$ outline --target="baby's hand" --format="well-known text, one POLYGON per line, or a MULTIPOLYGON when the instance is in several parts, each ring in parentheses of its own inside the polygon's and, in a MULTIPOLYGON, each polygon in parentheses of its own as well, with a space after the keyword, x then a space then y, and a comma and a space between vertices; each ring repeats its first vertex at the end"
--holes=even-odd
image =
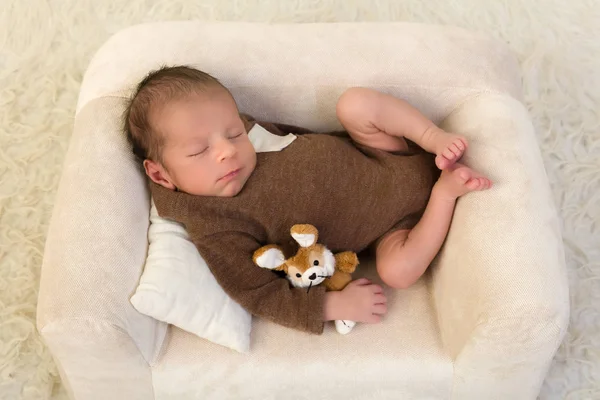
POLYGON ((381 318, 387 311, 387 300, 384 294, 381 286, 374 284, 366 278, 362 278, 349 283, 341 292, 337 292, 337 300, 332 306, 332 319, 336 319, 351 320, 356 322, 369 323, 376 323, 380 322, 381 318))

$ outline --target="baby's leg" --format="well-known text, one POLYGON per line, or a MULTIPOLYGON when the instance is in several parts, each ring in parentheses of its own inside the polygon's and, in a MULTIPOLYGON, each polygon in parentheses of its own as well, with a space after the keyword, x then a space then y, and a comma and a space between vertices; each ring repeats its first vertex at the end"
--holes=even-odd
POLYGON ((379 119, 379 100, 376 95, 378 93, 369 89, 357 88, 351 88, 345 92, 340 98, 336 106, 336 112, 339 120, 354 141, 360 144, 370 147, 391 152, 408 150, 408 146, 402 135, 391 135, 384 131, 378 123, 379 119))
POLYGON ((338 119, 351 136, 357 143, 387 151, 405 150, 407 146, 404 137, 414 142, 428 152, 436 154, 436 165, 441 169, 447 168, 460 159, 468 145, 466 139, 462 136, 445 132, 405 101, 371 89, 357 87, 349 89, 343 93, 338 102, 336 108, 338 119))
POLYGON ((448 169, 443 171, 441 177, 434 186, 429 202, 421 219, 412 230, 402 230, 393 232, 383 237, 377 245, 376 253, 377 261, 377 269, 380 276, 387 285, 397 288, 406 288, 413 284, 425 271, 439 251, 446 237, 449 228, 457 198, 471 191, 485 190, 491 187, 491 182, 467 167, 457 163, 448 169))

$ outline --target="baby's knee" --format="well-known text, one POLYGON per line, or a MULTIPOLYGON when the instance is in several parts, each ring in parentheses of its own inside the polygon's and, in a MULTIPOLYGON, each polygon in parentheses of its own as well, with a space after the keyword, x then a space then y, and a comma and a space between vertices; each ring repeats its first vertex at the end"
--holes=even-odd
POLYGON ((362 116, 367 115, 374 110, 373 101, 374 96, 377 92, 371 89, 360 87, 353 87, 346 90, 339 98, 336 107, 336 111, 338 118, 343 119, 355 118, 358 114, 362 116))
POLYGON ((381 259, 377 259, 376 264, 376 268, 379 276, 384 283, 390 287, 397 289, 407 289, 415 283, 414 281, 408 272, 408 266, 401 260, 381 259))

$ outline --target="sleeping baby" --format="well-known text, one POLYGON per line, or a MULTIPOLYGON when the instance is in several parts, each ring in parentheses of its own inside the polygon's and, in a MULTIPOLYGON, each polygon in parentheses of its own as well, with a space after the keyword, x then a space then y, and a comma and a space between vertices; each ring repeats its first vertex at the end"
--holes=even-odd
POLYGON ((467 193, 491 188, 491 181, 458 162, 469 145, 464 137, 443 131, 405 101, 367 88, 350 88, 337 101, 336 111, 344 132, 314 133, 299 127, 262 121, 240 113, 230 92, 214 77, 190 67, 176 66, 152 71, 137 87, 125 114, 125 126, 128 137, 150 180, 151 193, 159 215, 183 224, 199 252, 226 293, 251 313, 285 326, 317 334, 322 333, 325 321, 338 320, 378 323, 386 312, 386 299, 382 287, 365 279, 354 280, 340 292, 326 292, 322 285, 309 290, 295 287, 272 271, 257 267, 252 260, 253 252, 265 244, 278 244, 291 256, 297 247, 289 233, 294 224, 311 224, 318 228, 320 241, 334 252, 374 249, 378 274, 384 283, 395 288, 407 288, 419 279, 438 252, 447 235, 457 198, 467 193), (255 133, 289 138, 287 145, 279 151, 256 153, 250 138, 255 133))

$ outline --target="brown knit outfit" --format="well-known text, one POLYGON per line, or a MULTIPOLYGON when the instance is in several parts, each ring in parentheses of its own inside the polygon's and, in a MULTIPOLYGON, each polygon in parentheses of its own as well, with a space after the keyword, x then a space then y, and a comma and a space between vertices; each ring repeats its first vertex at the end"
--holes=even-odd
MULTIPOLYGON (((290 287, 289 282, 270 271, 256 266, 252 260, 252 253, 264 244, 278 244, 285 248, 287 258, 296 252, 297 245, 290 236, 290 228, 295 224, 313 224, 319 231, 319 241, 334 252, 347 251, 360 252, 391 230, 412 228, 425 207, 437 176, 433 156, 413 147, 409 153, 393 154, 357 145, 342 133, 312 134, 303 129, 286 125, 257 122, 273 134, 284 135, 291 132, 298 135, 297 139, 282 151, 257 154, 257 166, 241 192, 233 198, 202 197, 169 190, 151 182, 151 191, 159 216, 183 223, 193 242, 226 293, 251 313, 285 326, 318 334, 323 331, 324 285, 309 290, 290 287)), ((248 128, 255 122, 251 118, 248 128)))

